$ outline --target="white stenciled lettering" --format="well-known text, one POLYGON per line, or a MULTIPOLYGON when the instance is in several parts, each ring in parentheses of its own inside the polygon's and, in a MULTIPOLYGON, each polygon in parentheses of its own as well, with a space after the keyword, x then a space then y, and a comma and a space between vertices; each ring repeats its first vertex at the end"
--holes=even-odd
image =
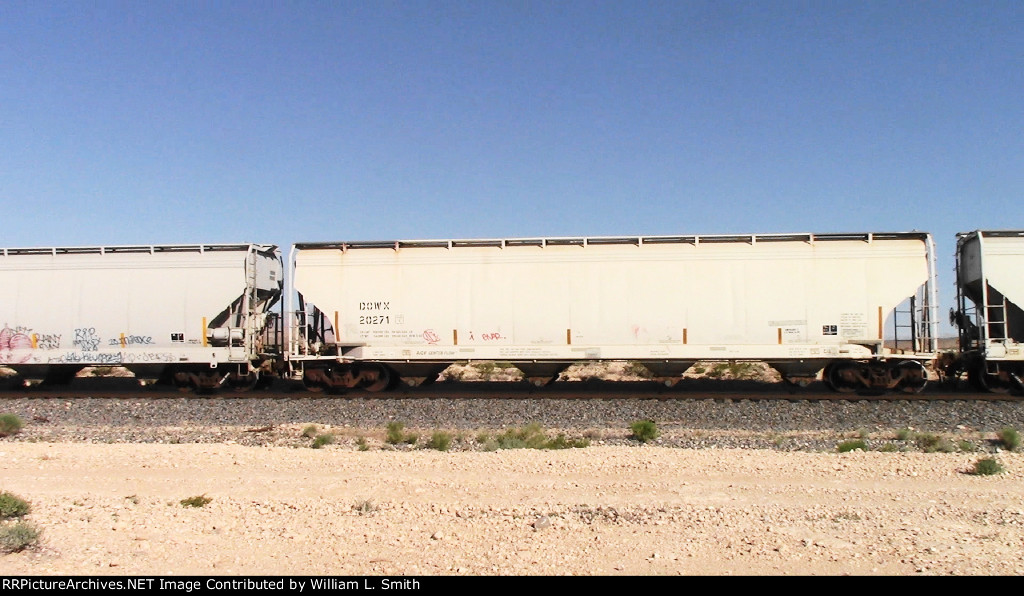
POLYGON ((359 302, 359 310, 362 311, 386 310, 390 310, 390 303, 387 301, 372 301, 368 302, 359 302))

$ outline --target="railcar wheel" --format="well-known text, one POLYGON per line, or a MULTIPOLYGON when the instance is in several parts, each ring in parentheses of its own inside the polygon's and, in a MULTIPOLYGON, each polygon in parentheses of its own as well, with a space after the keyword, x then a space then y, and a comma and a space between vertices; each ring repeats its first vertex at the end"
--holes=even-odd
POLYGON ((831 364, 826 369, 824 377, 828 386, 838 393, 853 393, 857 391, 859 383, 852 365, 844 364, 831 364))
POLYGON ((980 378, 981 377, 987 374, 984 370, 984 365, 974 365, 967 369, 968 385, 975 390, 981 392, 987 392, 988 389, 980 378))
POLYGON ((917 361, 906 361, 901 363, 897 366, 897 370, 901 373, 901 379, 898 386, 902 392, 910 394, 917 394, 923 391, 928 382, 928 375, 924 365, 917 361))
POLYGON ((224 376, 215 369, 209 369, 194 375, 195 387, 196 393, 201 394, 212 394, 219 388, 224 380, 224 376))
POLYGON ((228 378, 228 384, 231 389, 239 391, 248 391, 256 387, 259 378, 257 374, 250 372, 246 374, 236 372, 230 374, 228 378))
POLYGON ((324 384, 320 381, 310 377, 308 372, 302 378, 303 387, 308 391, 316 393, 320 393, 324 392, 324 384))
POLYGON ((367 392, 379 392, 389 388, 391 386, 392 378, 389 368, 384 365, 374 365, 366 370, 362 371, 359 386, 367 392))
POLYGON ((171 378, 171 382, 176 389, 181 392, 186 392, 192 390, 194 386, 193 385, 192 380, 189 374, 185 372, 179 371, 180 372, 175 372, 171 378))
POLYGON ((988 373, 985 364, 981 363, 969 371, 969 378, 974 386, 981 390, 993 393, 1001 394, 1005 394, 1009 393, 1012 387, 1011 382, 1006 372, 1002 372, 994 374, 988 373))

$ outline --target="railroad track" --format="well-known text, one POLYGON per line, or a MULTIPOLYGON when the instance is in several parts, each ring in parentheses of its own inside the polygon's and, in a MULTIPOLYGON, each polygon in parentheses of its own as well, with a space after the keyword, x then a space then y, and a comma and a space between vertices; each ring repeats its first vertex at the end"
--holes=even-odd
POLYGON ((243 391, 224 388, 208 393, 184 391, 168 386, 139 387, 133 378, 109 377, 105 378, 79 378, 69 385, 30 387, 0 386, 0 398, 182 398, 336 399, 398 400, 405 399, 526 399, 547 400, 570 399, 747 400, 822 401, 1024 401, 1024 396, 1008 393, 981 392, 974 390, 963 380, 956 385, 933 382, 921 393, 883 392, 842 393, 833 391, 818 381, 806 387, 793 387, 783 383, 768 383, 753 381, 686 379, 671 388, 650 381, 605 381, 597 380, 556 382, 544 387, 536 387, 527 382, 497 381, 442 382, 411 388, 401 388, 384 392, 372 392, 356 389, 340 394, 314 393, 306 391, 301 385, 278 380, 265 388, 243 391))

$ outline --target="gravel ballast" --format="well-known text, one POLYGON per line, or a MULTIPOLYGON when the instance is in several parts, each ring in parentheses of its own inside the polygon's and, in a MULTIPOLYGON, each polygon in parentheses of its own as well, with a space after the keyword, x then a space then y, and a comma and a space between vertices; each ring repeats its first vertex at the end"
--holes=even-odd
MULTIPOLYGON (((386 425, 396 421, 421 434, 440 429, 467 437, 533 423, 572 436, 584 436, 606 444, 629 444, 628 425, 639 420, 654 420, 661 432, 657 445, 690 448, 755 448, 785 450, 828 450, 844 437, 868 435, 880 443, 890 440, 902 429, 941 434, 951 439, 972 441, 982 448, 994 433, 1007 426, 1024 430, 1024 400, 976 401, 794 401, 766 399, 662 399, 396 398, 332 398, 188 397, 63 398, 59 397, 8 398, 0 401, 3 412, 16 414, 26 422, 26 429, 13 440, 32 441, 221 443, 228 440, 247 445, 289 444, 300 434, 293 431, 310 424, 336 432, 339 439, 361 436, 383 438, 386 425)), ((456 441, 455 449, 472 447, 469 441, 456 441)))

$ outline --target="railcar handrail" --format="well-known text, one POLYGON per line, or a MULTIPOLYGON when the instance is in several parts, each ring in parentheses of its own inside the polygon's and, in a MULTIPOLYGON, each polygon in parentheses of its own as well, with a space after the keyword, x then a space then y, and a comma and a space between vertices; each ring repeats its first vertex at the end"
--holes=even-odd
POLYGON ((260 252, 276 249, 276 246, 251 243, 242 244, 193 244, 171 245, 131 245, 85 246, 41 247, 9 248, 0 249, 3 256, 18 256, 29 255, 52 256, 72 254, 108 254, 130 253, 149 254, 183 252, 217 252, 248 251, 254 247, 260 252))
POLYGON ((676 244, 731 243, 754 244, 758 242, 803 242, 858 241, 870 243, 875 240, 926 240, 931 237, 928 232, 912 231, 908 232, 832 233, 816 234, 812 233, 693 235, 586 237, 555 237, 488 239, 453 239, 370 241, 350 241, 295 243, 293 247, 299 250, 338 249, 343 251, 354 249, 450 248, 473 247, 567 246, 610 245, 676 244))

